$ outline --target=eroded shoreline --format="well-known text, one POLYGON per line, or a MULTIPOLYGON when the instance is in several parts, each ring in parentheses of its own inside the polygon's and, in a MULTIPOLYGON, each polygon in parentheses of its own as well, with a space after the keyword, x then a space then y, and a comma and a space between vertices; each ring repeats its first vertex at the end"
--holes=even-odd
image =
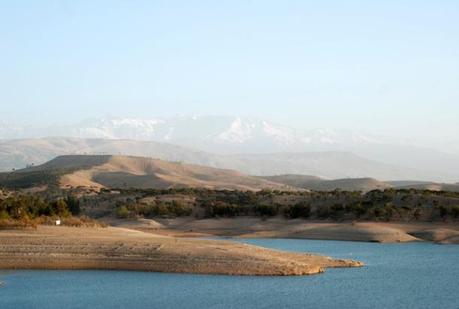
POLYGON ((329 240, 372 242, 387 243, 394 243, 420 241, 426 241, 444 244, 459 244, 459 223, 401 222, 325 222, 309 221, 300 219, 288 220, 281 218, 262 219, 255 217, 240 217, 238 218, 203 219, 197 220, 193 218, 125 220, 112 221, 108 223, 124 227, 161 235, 179 237, 212 237, 217 236, 247 238, 279 238, 302 239, 329 240))
POLYGON ((131 270, 161 272, 232 275, 308 275, 320 273, 329 267, 358 267, 364 265, 357 261, 337 259, 316 255, 279 251, 230 241, 175 238, 121 228, 78 228, 41 226, 36 230, 0 230, 0 269, 66 269, 131 270))

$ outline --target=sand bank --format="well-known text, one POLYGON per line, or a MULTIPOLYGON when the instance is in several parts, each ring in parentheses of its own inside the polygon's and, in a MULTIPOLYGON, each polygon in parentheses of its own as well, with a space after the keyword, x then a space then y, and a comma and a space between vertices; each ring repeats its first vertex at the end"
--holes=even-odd
POLYGON ((269 238, 295 238, 308 239, 362 241, 388 243, 419 241, 431 241, 439 243, 459 243, 459 224, 455 223, 379 222, 359 222, 355 223, 349 222, 338 223, 332 222, 313 222, 299 219, 291 220, 280 218, 273 218, 265 220, 251 217, 240 217, 236 218, 210 219, 197 220, 192 218, 186 218, 165 220, 121 221, 116 224, 144 231, 171 236, 184 237, 223 236, 254 238, 264 237, 269 238))
POLYGON ((328 267, 355 267, 362 266, 361 262, 334 259, 322 256, 278 251, 229 241, 174 238, 120 228, 77 228, 40 226, 37 230, 0 230, 0 269, 103 269, 212 274, 239 275, 306 275, 321 273, 328 267))

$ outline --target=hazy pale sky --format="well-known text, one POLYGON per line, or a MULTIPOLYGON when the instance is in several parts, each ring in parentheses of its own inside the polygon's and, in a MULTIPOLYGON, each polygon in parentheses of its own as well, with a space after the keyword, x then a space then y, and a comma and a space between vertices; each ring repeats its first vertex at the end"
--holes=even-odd
POLYGON ((454 138, 459 131, 459 0, 316 1, 203 1, 18 1, 0 1, 0 119, 25 123, 74 123, 85 118, 111 115, 149 118, 179 115, 235 114, 264 118, 302 128, 330 127, 354 129, 394 135, 400 132, 408 136, 436 138, 454 138))

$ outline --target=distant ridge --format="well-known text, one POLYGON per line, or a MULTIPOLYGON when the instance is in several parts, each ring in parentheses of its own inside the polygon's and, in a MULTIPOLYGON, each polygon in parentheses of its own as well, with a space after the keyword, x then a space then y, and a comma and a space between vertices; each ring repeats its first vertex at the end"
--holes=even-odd
POLYGON ((370 177, 378 179, 412 179, 435 180, 428 178, 429 173, 421 171, 394 166, 366 159, 347 152, 326 151, 321 152, 283 153, 259 154, 219 155, 165 143, 142 141, 106 139, 91 139, 55 137, 53 138, 27 139, 0 141, 0 171, 9 171, 13 168, 18 169, 33 164, 38 165, 61 155, 87 154, 108 155, 122 155, 148 157, 171 161, 176 161, 213 167, 238 170, 244 174, 266 176, 272 175, 287 174, 315 175, 329 179, 346 178, 361 178, 370 177))
POLYGON ((332 191, 336 190, 351 191, 358 191, 367 192, 373 190, 383 190, 392 188, 397 189, 412 189, 436 191, 444 191, 459 192, 459 184, 451 184, 409 180, 399 181, 381 181, 371 178, 350 178, 329 180, 314 176, 287 174, 289 175, 266 176, 261 178, 271 181, 291 186, 316 191, 332 191))
POLYGON ((405 186, 399 186, 395 188, 402 189, 416 189, 421 190, 440 191, 444 191, 459 192, 459 184, 434 183, 430 183, 416 184, 405 186))
POLYGON ((379 191, 393 187, 390 184, 370 178, 352 178, 344 179, 328 180, 313 176, 303 175, 279 175, 277 176, 263 177, 264 179, 275 182, 281 183, 292 186, 317 191, 331 191, 339 189, 345 191, 361 191, 365 192, 378 189, 379 191))
POLYGON ((12 173, 6 173, 0 174, 0 185, 6 184, 10 186, 21 185, 27 187, 48 185, 54 181, 62 188, 78 187, 105 188, 139 188, 143 189, 150 188, 162 189, 169 188, 190 188, 194 187, 214 189, 247 190, 276 189, 289 189, 286 185, 276 183, 254 177, 248 176, 236 171, 208 167, 197 165, 172 162, 142 157, 102 155, 67 155, 58 157, 44 164, 16 171, 12 173))

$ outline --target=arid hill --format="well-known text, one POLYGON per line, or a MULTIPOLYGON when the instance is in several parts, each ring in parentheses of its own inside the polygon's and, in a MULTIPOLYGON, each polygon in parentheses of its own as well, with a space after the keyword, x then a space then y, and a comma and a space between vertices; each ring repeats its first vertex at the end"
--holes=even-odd
POLYGON ((0 174, 0 185, 11 187, 30 187, 54 184, 64 188, 75 187, 112 188, 155 188, 160 189, 167 188, 196 187, 214 189, 255 190, 266 189, 286 189, 288 186, 249 176, 233 170, 219 169, 197 165, 166 161, 142 157, 99 155, 68 155, 58 157, 42 165, 31 167, 13 172, 0 174))
POLYGON ((399 189, 412 189, 423 190, 438 191, 442 191, 459 192, 459 183, 452 184, 444 183, 427 182, 419 181, 392 181, 387 183, 399 189))
POLYGON ((359 191, 366 192, 374 190, 382 190, 391 188, 396 189, 410 189, 421 190, 440 191, 459 192, 459 184, 437 183, 433 182, 404 180, 400 181, 382 181, 372 178, 347 178, 330 180, 308 175, 286 174, 285 175, 267 176, 263 176, 260 178, 270 181, 283 184, 294 187, 317 191, 332 191, 336 190, 349 191, 359 191))
POLYGON ((295 187, 318 191, 332 191, 338 189, 345 191, 361 191, 365 192, 378 189, 378 190, 382 190, 393 187, 390 184, 370 178, 354 178, 330 180, 323 179, 315 176, 288 174, 290 175, 283 175, 263 177, 263 179, 295 187))

